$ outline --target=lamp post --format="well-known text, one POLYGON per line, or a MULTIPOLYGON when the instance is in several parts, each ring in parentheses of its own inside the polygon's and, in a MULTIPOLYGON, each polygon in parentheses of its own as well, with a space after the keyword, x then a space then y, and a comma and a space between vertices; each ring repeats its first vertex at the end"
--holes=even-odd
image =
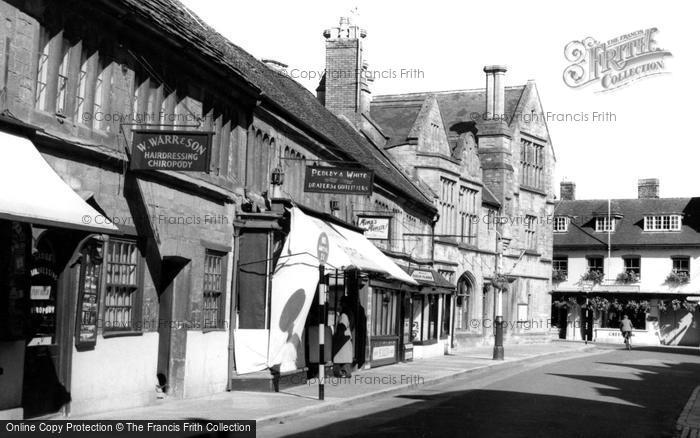
POLYGON ((495 336, 493 354, 493 360, 504 360, 503 333, 503 321, 502 294, 506 277, 502 277, 503 266, 502 263, 502 253, 505 245, 509 239, 503 238, 501 234, 496 230, 496 246, 497 260, 496 264, 494 285, 496 289, 495 316, 495 321, 494 326, 495 330, 494 335, 495 336))

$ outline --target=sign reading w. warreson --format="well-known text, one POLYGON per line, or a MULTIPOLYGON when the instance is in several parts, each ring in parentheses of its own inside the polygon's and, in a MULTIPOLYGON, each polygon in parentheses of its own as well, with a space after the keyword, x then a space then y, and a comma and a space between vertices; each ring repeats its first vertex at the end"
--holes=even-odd
POLYGON ((209 172, 209 167, 212 132, 187 131, 133 130, 133 136, 130 169, 135 170, 169 170, 209 172))
POLYGON ((306 171, 304 185, 304 192, 343 194, 347 194, 372 195, 374 172, 369 170, 353 168, 310 166, 306 166, 306 171))

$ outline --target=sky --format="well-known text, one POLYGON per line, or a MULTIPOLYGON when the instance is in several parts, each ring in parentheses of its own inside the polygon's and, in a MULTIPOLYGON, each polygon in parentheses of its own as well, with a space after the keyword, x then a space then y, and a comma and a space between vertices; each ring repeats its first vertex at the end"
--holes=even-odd
MULTIPOLYGON (((700 40, 693 17, 697 17, 693 2, 609 1, 592 0, 584 3, 516 1, 483 2, 362 0, 320 1, 285 1, 257 0, 253 2, 214 0, 181 0, 197 15, 229 39, 258 58, 271 58, 289 65, 289 72, 323 72, 325 60, 324 29, 336 27, 340 16, 349 16, 368 32, 363 45, 370 70, 399 72, 403 69, 417 69, 422 73, 407 77, 375 79, 372 89, 372 95, 479 88, 485 87, 484 65, 499 64, 507 65, 506 86, 521 85, 531 78, 536 83, 545 113, 550 113, 548 125, 557 160, 554 178, 555 192, 561 180, 574 181, 577 186, 577 199, 637 197, 637 179, 659 177, 661 197, 700 196, 699 142, 696 135, 695 110, 700 97, 695 79, 700 68, 697 52, 700 40), (601 93, 596 85, 572 89, 563 82, 563 72, 570 63, 565 57, 564 48, 569 42, 590 37, 601 42, 647 28, 657 28, 654 38, 657 47, 671 52, 672 56, 664 58, 664 72, 632 83, 625 87, 601 93)), ((313 91, 318 84, 318 78, 298 78, 298 82, 313 91)))

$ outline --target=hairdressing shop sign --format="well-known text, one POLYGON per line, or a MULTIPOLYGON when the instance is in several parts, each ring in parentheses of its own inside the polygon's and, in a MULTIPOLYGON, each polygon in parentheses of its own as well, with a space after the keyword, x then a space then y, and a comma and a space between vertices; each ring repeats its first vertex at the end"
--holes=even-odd
POLYGON ((210 157, 212 132, 187 131, 137 130, 133 130, 133 136, 130 169, 135 170, 167 170, 208 172, 210 157))

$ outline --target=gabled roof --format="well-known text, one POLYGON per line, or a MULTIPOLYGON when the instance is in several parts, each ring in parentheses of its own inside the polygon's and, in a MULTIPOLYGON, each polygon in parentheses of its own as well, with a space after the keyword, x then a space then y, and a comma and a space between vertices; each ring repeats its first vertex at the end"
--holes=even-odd
MULTIPOLYGON (((700 198, 660 198, 656 199, 616 199, 611 201, 611 206, 621 217, 616 221, 615 230, 611 234, 611 246, 682 246, 700 246, 700 198), (645 215, 678 214, 683 215, 681 231, 671 232, 645 232, 643 228, 645 215)), ((565 216, 572 219, 567 232, 554 232, 554 250, 567 247, 597 248, 604 250, 607 246, 607 232, 595 232, 595 218, 607 215, 607 200, 588 200, 562 201, 555 208, 554 216, 565 216)))
MULTIPOLYGON (((268 67, 250 54, 228 40, 205 23, 177 0, 117 0, 109 3, 119 3, 137 16, 146 20, 160 33, 193 49, 201 56, 211 61, 212 65, 222 69, 229 74, 235 74, 246 81, 261 94, 261 100, 285 112, 287 118, 296 120, 327 141, 348 158, 374 171, 376 179, 393 187, 424 208, 434 211, 435 207, 430 196, 421 190, 391 164, 386 156, 355 130, 350 128, 320 103, 316 97, 293 79, 268 67)), ((131 19, 128 15, 123 20, 131 19)))
MULTIPOLYGON (((421 108, 426 99, 434 95, 437 100, 447 131, 454 125, 461 122, 474 122, 478 125, 483 118, 486 106, 485 99, 486 92, 484 88, 478 89, 415 93, 375 96, 371 103, 371 115, 391 138, 390 145, 405 143, 421 108)), ((505 88, 505 114, 509 122, 513 117, 526 85, 505 88)))

